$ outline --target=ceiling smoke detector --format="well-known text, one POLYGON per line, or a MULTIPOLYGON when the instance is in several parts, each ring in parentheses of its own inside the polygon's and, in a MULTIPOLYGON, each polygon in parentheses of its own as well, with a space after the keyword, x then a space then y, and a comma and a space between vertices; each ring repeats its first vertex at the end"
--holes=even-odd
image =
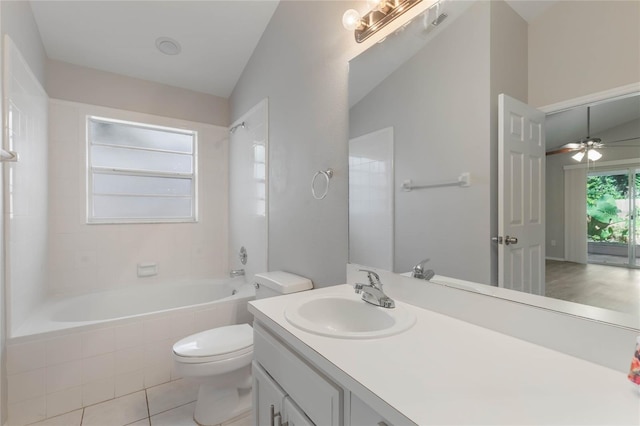
POLYGON ((164 54, 169 55, 178 55, 181 51, 181 47, 179 43, 175 40, 171 38, 167 37, 158 37, 155 43, 158 50, 164 54))

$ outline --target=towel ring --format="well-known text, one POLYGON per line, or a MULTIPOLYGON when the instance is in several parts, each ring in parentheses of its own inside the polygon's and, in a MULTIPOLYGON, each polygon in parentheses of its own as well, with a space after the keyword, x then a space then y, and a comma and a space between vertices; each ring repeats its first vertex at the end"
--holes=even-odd
POLYGON ((319 200, 324 199, 328 193, 330 185, 330 180, 333 176, 334 171, 330 168, 326 170, 322 170, 315 173, 312 179, 311 185, 311 189, 314 199, 319 200), (326 188, 323 194, 319 196, 316 194, 315 187, 315 182, 318 176, 323 176, 326 180, 326 188))

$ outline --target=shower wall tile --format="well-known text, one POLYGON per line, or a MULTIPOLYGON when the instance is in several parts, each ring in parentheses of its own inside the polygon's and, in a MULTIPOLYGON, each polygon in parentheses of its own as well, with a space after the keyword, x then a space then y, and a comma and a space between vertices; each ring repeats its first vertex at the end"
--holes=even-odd
POLYGON ((7 374, 13 374, 32 370, 46 366, 45 365, 45 343, 41 341, 34 341, 36 342, 31 342, 7 346, 7 353, 6 364, 7 374))
POLYGON ((82 405, 85 406, 115 398, 115 381, 114 377, 109 377, 104 379, 103 379, 86 384, 82 386, 82 405))
POLYGON ((45 395, 45 386, 46 380, 45 371, 44 367, 39 369, 7 376, 8 388, 12 390, 8 394, 8 402, 13 403, 35 398, 40 396, 45 395))
POLYGON ((82 407, 82 386, 78 386, 58 392, 47 394, 46 399, 46 414, 47 418, 57 416, 78 409, 82 407))
POLYGON ((47 278, 46 271, 48 224, 48 149, 47 138, 48 108, 48 97, 11 40, 7 39, 5 46, 5 54, 7 58, 4 79, 7 83, 4 98, 9 120, 7 124, 8 140, 4 142, 21 157, 19 162, 5 164, 4 169, 9 182, 5 196, 5 211, 6 237, 10 240, 7 252, 7 287, 8 303, 11 308, 8 323, 11 332, 16 331, 46 296, 47 278))
POLYGON ((228 146, 226 128, 83 104, 54 100, 50 100, 49 136, 51 149, 49 155, 49 193, 51 210, 49 220, 49 233, 48 290, 55 294, 72 294, 99 291, 139 284, 149 284, 197 278, 220 278, 228 276, 228 146), (197 223, 161 224, 110 224, 86 225, 86 142, 83 135, 84 121, 87 114, 166 126, 191 127, 198 131, 198 165, 199 219, 197 223), (137 264, 143 262, 156 262, 160 271, 156 277, 142 278, 137 277, 137 264))
POLYGON ((46 341, 46 365, 49 366, 58 364, 70 361, 82 359, 82 354, 81 350, 82 346, 82 341, 81 334, 71 334, 50 339, 46 341))
POLYGON ((142 321, 138 321, 133 323, 121 326, 115 327, 114 329, 115 333, 115 337, 116 349, 123 349, 132 347, 140 345, 142 343, 144 335, 142 321))
POLYGON ((47 394, 57 392, 82 385, 82 362, 77 360, 46 367, 46 390, 47 394))
POLYGON ((15 403, 8 403, 8 417, 7 424, 12 425, 25 425, 46 419, 46 398, 42 396, 36 398, 15 403))

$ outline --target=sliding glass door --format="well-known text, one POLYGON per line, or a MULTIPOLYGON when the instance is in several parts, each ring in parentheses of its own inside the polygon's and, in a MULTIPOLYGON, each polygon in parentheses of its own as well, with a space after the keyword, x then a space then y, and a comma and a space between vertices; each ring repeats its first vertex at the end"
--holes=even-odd
POLYGON ((640 249, 637 245, 640 241, 640 224, 636 213, 640 211, 640 169, 631 168, 598 172, 589 172, 587 180, 587 221, 588 259, 589 263, 605 264, 632 267, 640 267, 640 249))

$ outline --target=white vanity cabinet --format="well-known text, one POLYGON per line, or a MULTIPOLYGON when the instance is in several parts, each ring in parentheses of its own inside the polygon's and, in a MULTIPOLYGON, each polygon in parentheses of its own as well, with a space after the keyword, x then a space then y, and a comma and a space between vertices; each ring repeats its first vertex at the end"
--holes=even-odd
POLYGON ((254 425, 261 426, 287 424, 287 426, 343 426, 343 390, 320 372, 287 347, 285 343, 274 336, 258 323, 254 323, 254 351, 253 378, 254 425), (274 405, 274 420, 271 415, 271 405, 274 405))
MULTIPOLYGON (((253 393, 253 426, 393 426, 384 418, 331 375, 294 349, 282 337, 271 332, 260 321, 254 321, 254 332, 253 393)), ((400 421, 396 424, 412 424, 407 421, 400 421)))
POLYGON ((265 425, 310 426, 314 426, 314 424, 284 391, 262 368, 255 360, 252 365, 253 377, 253 381, 254 425, 265 425))

